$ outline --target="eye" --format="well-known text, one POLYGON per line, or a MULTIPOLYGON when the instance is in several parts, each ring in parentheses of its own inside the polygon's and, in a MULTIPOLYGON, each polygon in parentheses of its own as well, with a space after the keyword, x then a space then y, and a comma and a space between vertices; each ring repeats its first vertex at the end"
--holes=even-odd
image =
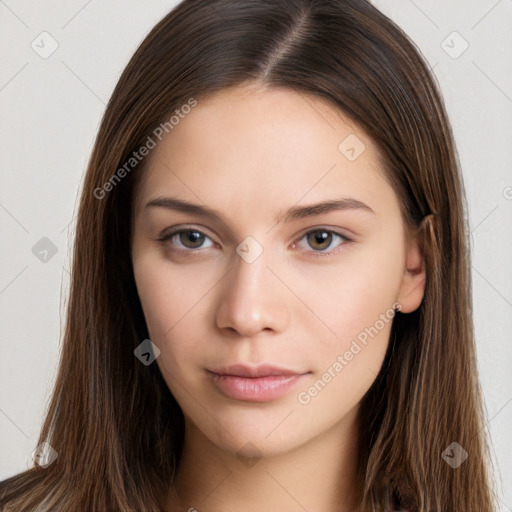
MULTIPOLYGON (((178 252, 191 253, 213 247, 215 244, 212 239, 201 231, 192 227, 187 228, 175 229, 169 232, 165 232, 158 237, 157 241, 178 252), (210 244, 205 246, 204 243, 209 240, 210 244)), ((309 247, 314 251, 310 251, 305 247, 306 252, 310 252, 314 256, 329 256, 335 254, 340 251, 331 251, 342 245, 345 245, 351 242, 349 238, 335 231, 324 228, 316 228, 305 233, 299 240, 299 245, 304 248, 300 242, 305 239, 309 247)), ((296 247, 296 242, 292 247, 296 247)))
POLYGON ((197 229, 189 228, 174 230, 160 235, 157 241, 182 251, 192 251, 198 249, 204 249, 213 246, 213 243, 205 248, 203 245, 206 240, 212 240, 206 235, 197 229))
POLYGON ((313 248, 313 256, 326 256, 336 254, 338 251, 333 252, 331 249, 348 244, 351 240, 340 233, 328 229, 318 228, 317 229, 311 230, 304 234, 300 240, 301 241, 305 239, 309 247, 313 248))

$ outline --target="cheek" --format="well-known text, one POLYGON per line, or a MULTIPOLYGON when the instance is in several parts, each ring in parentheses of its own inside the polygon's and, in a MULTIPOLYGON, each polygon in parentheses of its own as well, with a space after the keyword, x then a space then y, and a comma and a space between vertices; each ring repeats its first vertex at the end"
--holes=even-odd
POLYGON ((339 300, 325 304, 324 317, 336 334, 315 344, 315 351, 304 347, 304 352, 310 354, 313 374, 310 380, 297 394, 296 399, 304 411, 306 420, 313 429, 318 417, 333 424, 343 417, 358 404, 375 380, 381 368, 389 342, 391 329, 395 313, 392 307, 394 289, 392 280, 386 279, 372 270, 355 277, 352 275, 343 292, 338 292, 339 300))
POLYGON ((380 319, 380 315, 390 311, 398 293, 404 266, 404 255, 400 248, 402 243, 398 233, 392 234, 387 233, 375 238, 371 243, 355 245, 339 258, 339 264, 319 266, 309 275, 297 277, 297 294, 302 297, 317 318, 318 327, 324 335, 324 340, 331 340, 336 349, 343 349, 348 342, 366 328, 372 326, 380 319))
POLYGON ((157 339, 162 339, 170 335, 173 331, 190 313, 194 314, 197 306, 204 300, 214 283, 214 276, 209 277, 204 268, 199 269, 193 265, 185 265, 179 266, 173 263, 160 251, 147 250, 139 255, 134 262, 134 273, 138 293, 150 333, 157 339))
POLYGON ((147 250, 134 260, 134 275, 150 338, 159 348, 161 352, 157 359, 157 363, 170 389, 174 392, 177 384, 187 379, 182 370, 196 363, 197 355, 202 353, 201 347, 207 335, 198 331, 206 325, 208 294, 216 282, 213 274, 209 277, 203 268, 199 270, 192 265, 179 268, 168 260, 161 252, 147 250))
MULTIPOLYGON (((334 408, 339 416, 339 408, 349 408, 357 403, 372 384, 380 369, 386 352, 394 316, 393 304, 397 295, 403 270, 403 255, 400 249, 401 241, 399 236, 392 238, 389 234, 372 243, 346 254, 341 265, 327 272, 315 281, 317 290, 310 307, 331 331, 328 336, 317 338, 314 352, 309 351, 315 374, 308 388, 303 388, 297 398, 302 405, 311 403, 312 407, 327 410, 334 404, 334 408)), ((307 354, 308 347, 303 347, 307 354)))

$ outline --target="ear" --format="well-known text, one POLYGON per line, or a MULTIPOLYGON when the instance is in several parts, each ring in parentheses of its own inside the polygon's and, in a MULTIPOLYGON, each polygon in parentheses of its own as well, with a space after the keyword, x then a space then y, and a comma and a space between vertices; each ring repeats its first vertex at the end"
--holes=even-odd
POLYGON ((420 305, 424 295, 426 276, 424 258, 416 239, 412 239, 408 243, 405 268, 398 294, 397 301, 401 306, 398 310, 402 313, 409 313, 415 311, 420 305))

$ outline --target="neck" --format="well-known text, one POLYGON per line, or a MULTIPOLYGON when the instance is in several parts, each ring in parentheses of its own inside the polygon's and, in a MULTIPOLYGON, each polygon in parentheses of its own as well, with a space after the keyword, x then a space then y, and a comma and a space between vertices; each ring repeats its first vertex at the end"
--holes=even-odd
POLYGON ((234 511, 255 512, 278 510, 282 512, 354 512, 359 488, 356 481, 357 460, 356 407, 348 415, 321 435, 283 454, 251 459, 241 459, 237 454, 226 451, 213 444, 194 425, 186 424, 184 448, 175 480, 172 485, 167 500, 166 510, 170 512, 230 512, 234 511))

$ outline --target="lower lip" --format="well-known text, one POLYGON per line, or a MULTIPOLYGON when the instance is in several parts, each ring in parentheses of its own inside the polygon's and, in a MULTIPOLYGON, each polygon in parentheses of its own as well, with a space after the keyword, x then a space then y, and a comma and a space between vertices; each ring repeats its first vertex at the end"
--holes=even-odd
POLYGON ((217 388, 224 396, 237 400, 256 402, 264 402, 274 400, 288 393, 306 374, 269 376, 265 377, 251 378, 227 375, 220 375, 212 372, 208 372, 211 377, 214 384, 217 388))

